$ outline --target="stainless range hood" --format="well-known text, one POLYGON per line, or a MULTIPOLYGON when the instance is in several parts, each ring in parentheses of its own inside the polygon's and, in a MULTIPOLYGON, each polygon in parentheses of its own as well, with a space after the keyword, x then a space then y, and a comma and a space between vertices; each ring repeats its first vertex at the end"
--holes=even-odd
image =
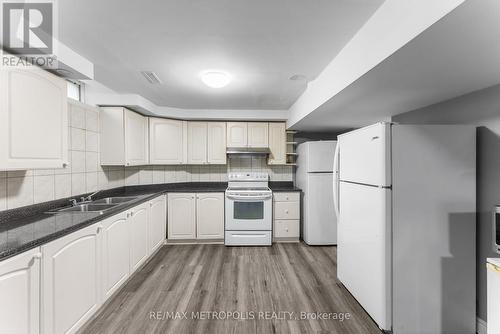
POLYGON ((231 155, 266 155, 270 154, 270 152, 269 148, 263 148, 243 147, 240 147, 236 148, 227 148, 226 154, 231 155))

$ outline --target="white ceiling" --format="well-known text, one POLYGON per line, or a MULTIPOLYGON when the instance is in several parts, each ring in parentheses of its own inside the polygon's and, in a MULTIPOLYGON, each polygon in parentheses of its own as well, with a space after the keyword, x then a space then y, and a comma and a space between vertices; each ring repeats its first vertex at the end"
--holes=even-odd
POLYGON ((495 85, 500 83, 500 0, 468 0, 356 81, 293 125, 293 129, 308 131, 342 131, 367 125, 384 120, 390 120, 391 116, 423 107, 495 85))
POLYGON ((307 84, 303 81, 292 81, 288 78, 299 73, 313 80, 342 48, 384 0, 316 0, 312 1, 296 0, 194 0, 142 0, 65 0, 59 2, 59 36, 62 42, 95 64, 95 79, 119 93, 138 94, 160 106, 205 109, 288 109, 304 90, 307 84), (234 76, 233 82, 225 88, 216 90, 203 86, 198 76, 201 71, 214 68, 226 70, 234 76), (143 70, 155 71, 162 81, 162 85, 152 85, 139 73, 143 70))

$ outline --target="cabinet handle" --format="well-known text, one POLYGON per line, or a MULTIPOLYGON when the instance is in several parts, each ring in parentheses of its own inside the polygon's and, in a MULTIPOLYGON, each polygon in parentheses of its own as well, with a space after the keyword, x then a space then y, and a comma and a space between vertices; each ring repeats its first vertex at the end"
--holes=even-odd
POLYGON ((285 213, 288 214, 290 212, 287 210, 285 210, 285 213))
POLYGON ((33 259, 41 259, 42 257, 42 253, 40 252, 33 254, 33 259))
POLYGON ((135 216, 134 215, 134 211, 131 211, 130 214, 131 217, 135 216))
POLYGON ((96 232, 97 234, 101 234, 100 233, 102 229, 102 226, 98 226, 96 232))
POLYGON ((64 168, 69 167, 69 163, 63 163, 62 166, 64 168))

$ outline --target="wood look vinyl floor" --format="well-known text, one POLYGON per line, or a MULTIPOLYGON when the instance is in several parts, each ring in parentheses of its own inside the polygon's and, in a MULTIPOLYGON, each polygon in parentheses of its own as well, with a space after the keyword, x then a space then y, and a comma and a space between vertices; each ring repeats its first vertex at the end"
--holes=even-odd
POLYGON ((222 245, 166 245, 140 270, 130 280, 87 324, 79 333, 171 333, 175 334, 188 333, 254 333, 258 334, 273 333, 317 333, 380 334, 378 327, 336 278, 336 247, 310 247, 304 244, 275 244, 271 247, 226 247, 222 245), (320 319, 313 319, 318 312, 331 313, 320 319), (348 313, 351 317, 342 321, 337 317, 348 313), (301 319, 306 314, 310 319, 301 319), (210 319, 216 316, 220 319, 210 319))

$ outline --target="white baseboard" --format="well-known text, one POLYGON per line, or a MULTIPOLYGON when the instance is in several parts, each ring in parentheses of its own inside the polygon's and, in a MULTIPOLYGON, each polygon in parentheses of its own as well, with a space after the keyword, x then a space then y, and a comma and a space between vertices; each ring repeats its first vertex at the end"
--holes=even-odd
POLYGON ((487 334, 487 325, 486 321, 483 320, 479 318, 477 318, 477 322, 476 329, 477 334, 487 334))

